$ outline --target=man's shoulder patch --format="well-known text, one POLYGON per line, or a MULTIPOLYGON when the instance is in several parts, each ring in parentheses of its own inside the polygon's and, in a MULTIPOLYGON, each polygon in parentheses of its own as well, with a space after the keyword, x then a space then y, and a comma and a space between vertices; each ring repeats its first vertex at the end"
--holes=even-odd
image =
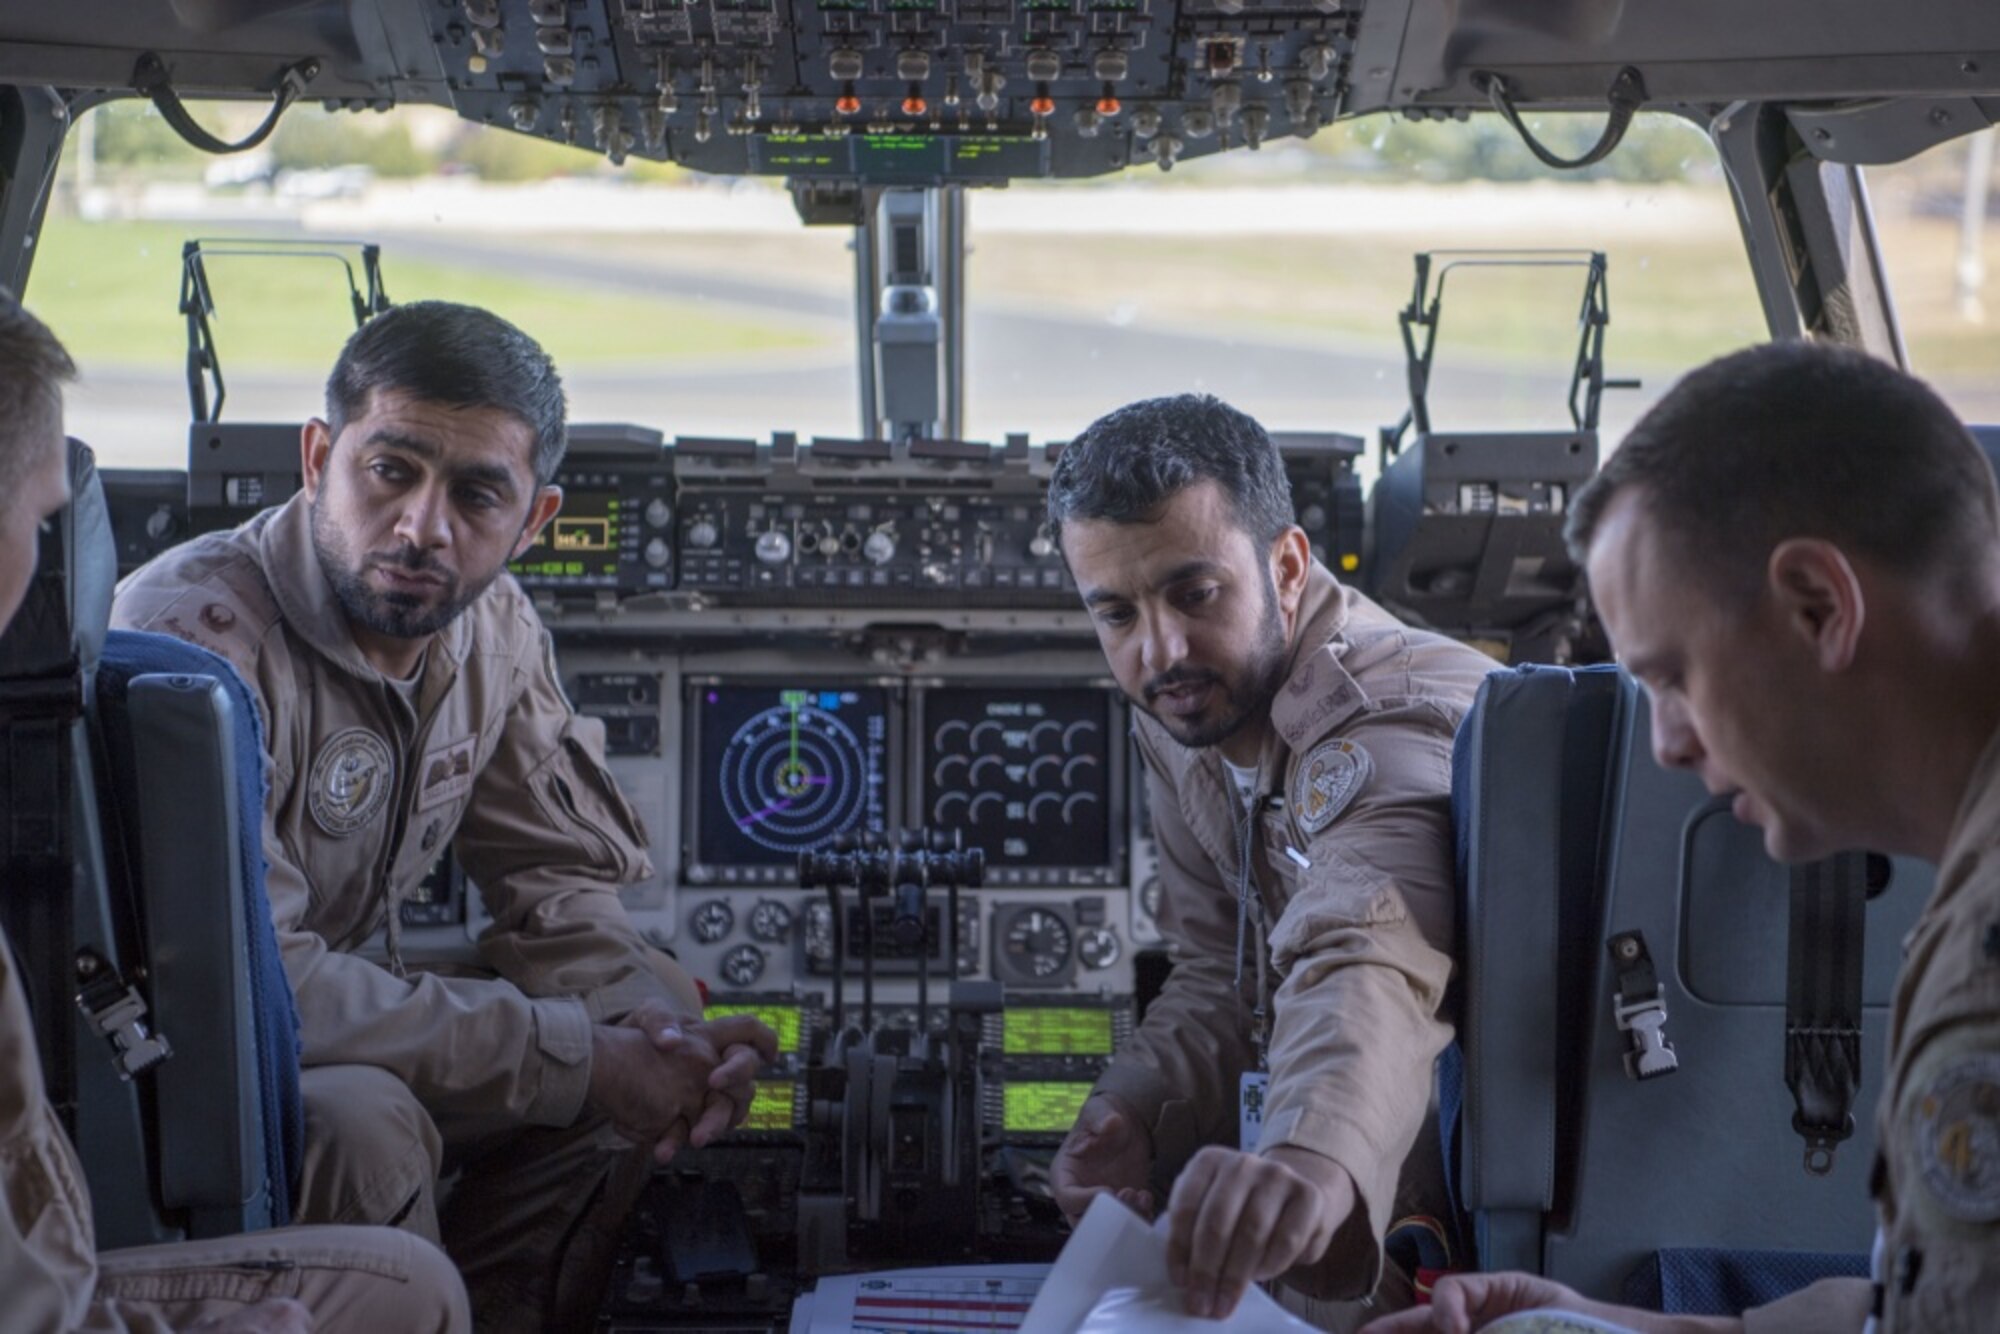
POLYGON ((1351 740, 1336 738, 1315 746, 1295 768, 1290 802, 1301 833, 1308 838, 1328 826, 1350 805, 1373 773, 1373 760, 1366 749, 1351 740))
POLYGON ((1921 1177, 1939 1208, 1949 1217, 1966 1224, 2000 1223, 2000 1053, 1982 1052, 1953 1060, 1936 1070, 1915 1100, 1908 1129, 1921 1177))

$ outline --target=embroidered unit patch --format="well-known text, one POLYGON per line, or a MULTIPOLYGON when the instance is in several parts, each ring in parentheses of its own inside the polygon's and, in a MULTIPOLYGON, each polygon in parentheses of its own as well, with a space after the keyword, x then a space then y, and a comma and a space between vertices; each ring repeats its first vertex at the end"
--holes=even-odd
POLYGON ((1934 1075, 1918 1099, 1910 1129, 1922 1178, 1945 1214, 1963 1223, 1981 1224, 2000 1222, 2000 1054, 1983 1053, 1950 1063, 1934 1075))
POLYGON ((386 804, 394 784, 394 759, 383 739, 363 728, 356 727, 340 731, 322 747, 309 775, 309 810, 315 822, 327 833, 341 838, 355 832, 375 817, 386 804))
POLYGON ((477 739, 469 737, 451 745, 431 752, 424 757, 423 782, 418 804, 419 811, 426 811, 457 798, 470 790, 473 780, 472 766, 477 739))
POLYGON ((1372 775, 1372 758, 1364 748, 1350 740, 1336 739, 1321 743, 1308 754, 1295 773, 1292 806, 1302 833, 1309 837, 1330 824, 1344 811, 1372 775))

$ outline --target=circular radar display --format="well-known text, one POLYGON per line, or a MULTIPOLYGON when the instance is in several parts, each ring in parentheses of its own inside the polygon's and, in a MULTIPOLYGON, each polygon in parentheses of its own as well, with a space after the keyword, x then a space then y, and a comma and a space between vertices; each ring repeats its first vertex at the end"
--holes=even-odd
POLYGON ((737 728, 724 749, 719 777, 728 818, 743 836, 774 853, 792 855, 824 847, 837 833, 867 825, 871 774, 869 747, 842 718, 811 705, 804 691, 799 697, 762 711, 737 728))

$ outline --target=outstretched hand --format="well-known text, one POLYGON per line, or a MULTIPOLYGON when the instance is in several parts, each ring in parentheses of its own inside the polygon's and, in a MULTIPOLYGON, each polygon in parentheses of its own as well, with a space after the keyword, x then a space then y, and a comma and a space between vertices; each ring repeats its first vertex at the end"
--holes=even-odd
POLYGON ((1590 1302, 1560 1283, 1525 1272, 1499 1272, 1445 1275, 1433 1288, 1431 1305, 1412 1308, 1375 1321, 1364 1327, 1364 1334, 1471 1334, 1496 1320, 1523 1311, 1549 1309, 1610 1316, 1615 1321, 1620 1313, 1590 1302))
POLYGON ((1156 1212, 1152 1191, 1148 1189, 1153 1155, 1150 1135, 1136 1113, 1119 1097, 1101 1093, 1088 1097, 1050 1167, 1051 1194, 1072 1226, 1076 1225, 1095 1197, 1107 1193, 1148 1220, 1156 1212))
POLYGON ((1278 1277, 1297 1265, 1315 1263, 1326 1251, 1337 1229, 1356 1207, 1356 1190, 1348 1172, 1330 1159, 1307 1150, 1280 1146, 1260 1155, 1212 1145, 1198 1152, 1176 1180, 1169 1203, 1168 1266, 1173 1283, 1184 1290, 1187 1311, 1195 1316, 1221 1318, 1231 1314, 1251 1283, 1278 1277))

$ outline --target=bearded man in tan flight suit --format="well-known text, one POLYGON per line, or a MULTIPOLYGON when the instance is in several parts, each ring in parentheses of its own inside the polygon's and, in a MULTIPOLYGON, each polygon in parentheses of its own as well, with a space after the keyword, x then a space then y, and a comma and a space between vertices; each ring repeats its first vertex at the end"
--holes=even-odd
POLYGON ((303 428, 301 493, 234 531, 191 540, 129 577, 117 594, 114 625, 173 633, 230 659, 259 698, 270 756, 264 847, 275 924, 302 1022, 307 1151, 300 1215, 311 1221, 393 1223, 442 1242, 465 1275, 481 1329, 561 1329, 591 1326, 624 1216, 648 1177, 648 1155, 703 1142, 741 1120, 775 1036, 747 1017, 704 1024, 691 979, 639 939, 616 890, 649 874, 645 833, 604 766, 602 725, 576 715, 558 685, 549 635, 504 564, 527 548, 561 503, 552 480, 565 448, 564 392, 548 355, 522 332, 487 311, 425 301, 380 314, 348 341, 327 383, 327 417, 303 428), (449 847, 494 919, 478 943, 486 972, 413 971, 401 959, 399 907, 449 847), (355 951, 386 927, 386 967, 355 951))
POLYGON ((1452 1035, 1440 1011, 1450 970, 1455 865, 1449 812, 1450 758, 1456 728, 1493 661, 1459 643, 1408 628, 1332 576, 1296 525, 1280 453, 1257 422, 1211 397, 1193 395, 1135 403, 1094 423, 1064 448, 1050 480, 1049 517, 1118 683, 1135 704, 1163 890, 1160 922, 1178 957, 1135 1038, 1100 1078, 1051 1169, 1056 1198, 1073 1221, 1099 1192, 1151 1213, 1155 1182, 1171 1180, 1169 1265, 1194 1315, 1228 1313, 1251 1282, 1284 1276, 1287 1289, 1349 1304, 1310 1313, 1342 1329, 1362 1318, 1355 1300, 1408 1301, 1407 1283, 1383 1278, 1382 1238, 1396 1217, 1406 1158, 1435 1180, 1435 1132, 1420 1146, 1437 1057, 1452 1035), (1238 1133, 1260 1102, 1263 1123, 1252 1148, 1238 1133))
POLYGON ((1829 1279, 1736 1318, 1668 1316, 1608 1306, 1532 1274, 1459 1275, 1440 1282, 1433 1307, 1382 1321, 1380 1331, 1462 1333, 1534 1307, 1578 1312, 1649 1334, 1984 1334, 2000 1322, 2000 498, 1986 456, 1945 404, 1920 382, 1855 350, 1782 342, 1732 355, 1688 375, 1642 419, 1572 506, 1568 531, 1620 660, 1651 696, 1655 758, 1696 772, 1713 794, 1733 793, 1736 818, 1761 826, 1772 858, 1803 862, 1855 847, 1922 857, 1939 866, 1931 897, 1907 938, 1893 998, 1872 1185, 1879 1216, 1872 1279, 1829 1279))
MULTIPOLYGON (((147 1334, 184 1330, 213 1334, 379 1334, 390 1329, 418 1334, 463 1334, 469 1327, 464 1288, 445 1256, 420 1238, 384 1228, 298 1227, 222 1239, 97 1253, 83 1170, 47 1096, 27 1001, 11 946, 0 932, 0 1220, 0 1329, 147 1334)), ((49 329, 0 289, 0 632, 18 609, 38 563, 38 528, 70 500, 60 389, 76 368, 49 329)))

